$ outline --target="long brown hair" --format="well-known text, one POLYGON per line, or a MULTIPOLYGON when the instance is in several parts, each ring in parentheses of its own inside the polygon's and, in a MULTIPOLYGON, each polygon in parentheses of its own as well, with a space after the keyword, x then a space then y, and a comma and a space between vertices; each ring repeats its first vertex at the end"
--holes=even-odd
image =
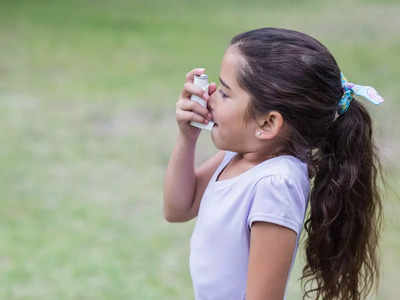
POLYGON ((340 70, 334 58, 325 46, 311 36, 296 31, 277 28, 262 28, 242 33, 232 38, 230 46, 235 47, 245 60, 238 72, 238 84, 251 95, 248 116, 253 117, 274 110, 279 111, 289 126, 291 134, 287 140, 285 152, 294 155, 307 163, 312 184, 309 198, 310 208, 304 226, 308 235, 306 242, 306 262, 301 279, 304 284, 305 293, 303 299, 316 292, 313 299, 336 299, 357 300, 368 295, 374 285, 378 288, 380 275, 379 270, 378 248, 382 219, 382 203, 379 191, 379 178, 383 180, 382 169, 373 138, 371 117, 362 103, 353 99, 347 112, 335 119, 339 101, 343 94, 340 77, 340 70), (317 283, 315 287, 306 291, 307 284, 317 283))

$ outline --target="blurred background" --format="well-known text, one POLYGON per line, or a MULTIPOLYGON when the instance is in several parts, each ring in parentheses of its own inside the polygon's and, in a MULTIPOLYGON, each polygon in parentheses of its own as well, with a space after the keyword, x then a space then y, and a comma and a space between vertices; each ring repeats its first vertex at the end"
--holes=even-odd
MULTIPOLYGON (((189 241, 196 220, 178 224, 166 223, 162 213, 162 193, 165 170, 176 139, 175 105, 188 71, 196 67, 205 67, 211 81, 217 81, 223 54, 231 38, 238 33, 261 27, 282 27, 303 31, 317 38, 330 49, 347 78, 356 83, 374 86, 386 100, 380 107, 364 102, 374 119, 375 136, 387 175, 388 185, 384 200, 385 218, 381 246, 382 279, 378 294, 369 299, 398 300, 398 278, 400 266, 400 205, 398 200, 400 176, 399 84, 400 74, 400 4, 397 0, 277 1, 204 1, 52 0, 1 0, 0 5, 0 181, 1 198, 0 219, 0 299, 194 299, 189 269, 189 241)), ((304 262, 304 252, 301 244, 289 282, 287 299, 301 299, 301 287, 299 279, 304 262)), ((197 165, 216 152, 208 132, 201 132, 196 155, 197 165)))

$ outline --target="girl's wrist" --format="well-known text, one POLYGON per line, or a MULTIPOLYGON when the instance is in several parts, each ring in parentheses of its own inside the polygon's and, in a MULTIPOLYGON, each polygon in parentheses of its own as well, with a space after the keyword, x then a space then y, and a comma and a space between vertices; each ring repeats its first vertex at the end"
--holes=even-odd
POLYGON ((185 147, 191 148, 195 148, 196 143, 197 141, 197 137, 189 136, 185 135, 183 132, 179 131, 177 138, 177 144, 179 144, 185 147))

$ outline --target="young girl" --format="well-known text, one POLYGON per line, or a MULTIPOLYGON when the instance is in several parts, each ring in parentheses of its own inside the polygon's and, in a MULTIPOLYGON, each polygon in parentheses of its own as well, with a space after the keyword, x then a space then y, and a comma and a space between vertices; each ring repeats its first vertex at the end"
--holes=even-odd
POLYGON ((316 283, 311 290, 305 292, 303 299, 315 291, 314 299, 360 299, 368 294, 379 278, 377 250, 382 214, 382 207, 377 185, 381 166, 373 143, 371 118, 364 105, 352 96, 359 94, 377 105, 383 100, 373 88, 351 84, 342 74, 333 56, 320 42, 305 34, 290 30, 274 28, 262 28, 239 34, 233 38, 223 57, 219 80, 221 84, 217 90, 215 83, 210 84, 208 92, 204 92, 193 84, 193 76, 204 73, 205 69, 194 69, 187 74, 184 88, 176 105, 176 118, 179 130, 177 141, 169 162, 164 185, 164 216, 170 222, 182 222, 197 218, 190 244, 190 269, 196 300, 282 300, 285 296, 287 283, 296 255, 308 203, 310 202, 310 214, 304 226, 308 234, 306 244, 306 262, 301 279, 308 278, 307 283, 316 283), (212 141, 220 151, 195 170, 194 165, 195 146, 200 130, 190 125, 191 121, 207 123, 211 120, 215 122, 211 135, 212 141), (189 99, 193 93, 207 100, 207 109, 189 99))

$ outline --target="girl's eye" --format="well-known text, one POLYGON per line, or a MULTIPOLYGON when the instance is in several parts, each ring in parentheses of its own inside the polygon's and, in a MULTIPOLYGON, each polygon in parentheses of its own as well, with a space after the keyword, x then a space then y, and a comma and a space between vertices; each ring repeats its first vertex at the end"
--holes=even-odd
POLYGON ((223 98, 227 98, 229 96, 227 95, 226 95, 220 88, 219 91, 223 98))

